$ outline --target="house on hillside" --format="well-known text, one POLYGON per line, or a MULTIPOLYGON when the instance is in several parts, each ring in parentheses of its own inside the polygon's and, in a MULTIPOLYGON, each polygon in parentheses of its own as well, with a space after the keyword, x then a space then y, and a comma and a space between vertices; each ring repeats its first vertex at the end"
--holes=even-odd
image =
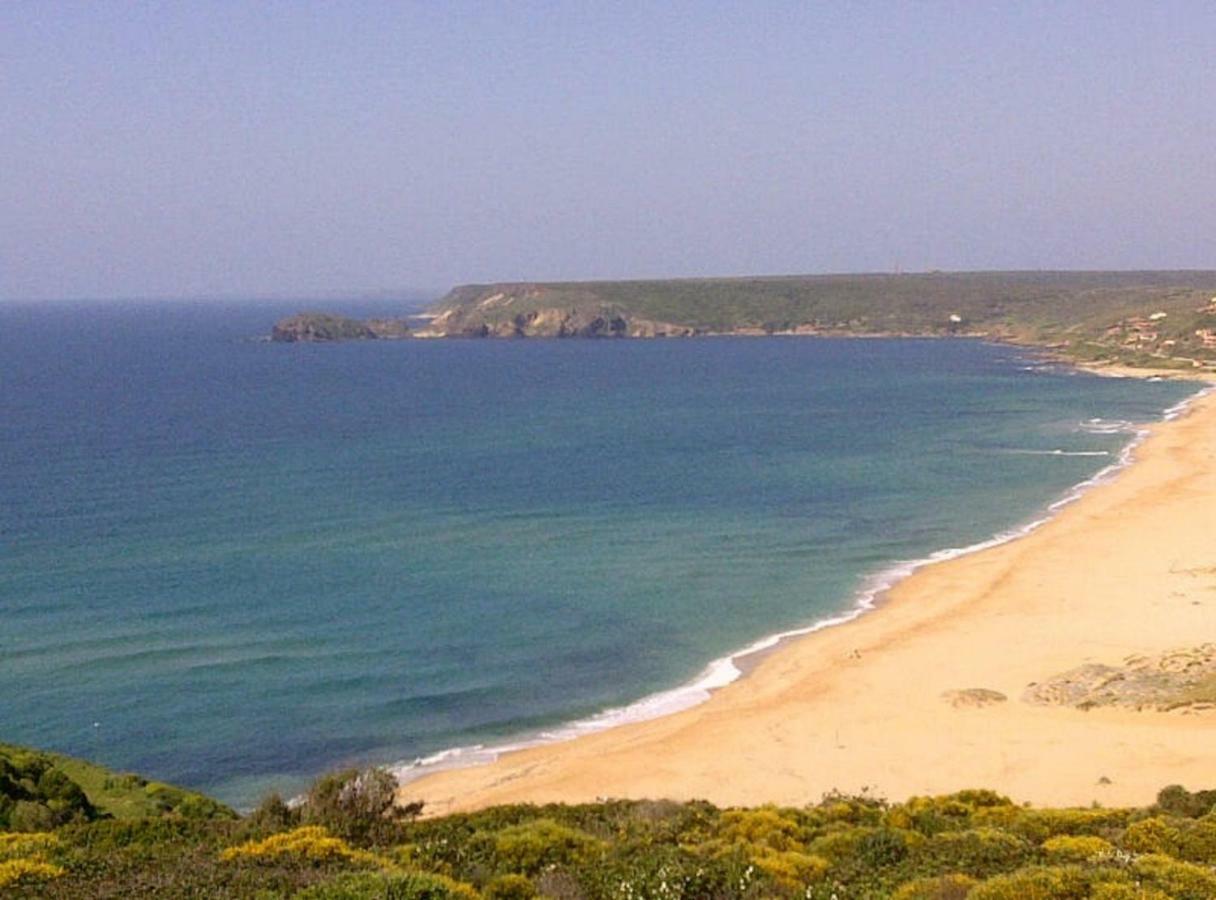
POLYGON ((1122 332, 1125 336, 1122 342, 1126 345, 1141 345, 1156 342, 1159 338, 1159 334, 1153 322, 1141 316, 1136 316, 1125 320, 1122 324, 1122 332))

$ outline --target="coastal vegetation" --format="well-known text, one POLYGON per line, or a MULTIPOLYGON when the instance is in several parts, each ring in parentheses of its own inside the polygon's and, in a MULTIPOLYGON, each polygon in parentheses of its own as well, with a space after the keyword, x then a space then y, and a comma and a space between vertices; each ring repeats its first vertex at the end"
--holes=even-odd
POLYGON ((113 819, 145 819, 166 815, 186 819, 236 818, 236 813, 202 794, 129 774, 120 774, 74 757, 0 743, 0 831, 37 831, 62 825, 113 819))
POLYGON ((298 803, 271 796, 242 818, 215 802, 177 788, 173 805, 135 803, 134 782, 78 760, 5 746, 5 801, 19 794, 56 812, 54 820, 8 816, 0 827, 0 894, 13 897, 87 898, 130 897, 384 898, 520 900, 524 898, 866 898, 1004 900, 1008 898, 1209 898, 1216 895, 1216 792, 1166 787, 1151 807, 1132 809, 1038 809, 1019 805, 990 790, 973 790, 891 804, 874 796, 829 795, 809 807, 721 809, 705 802, 611 800, 588 805, 508 806, 432 819, 420 818, 421 806, 393 804, 395 778, 381 770, 340 772, 320 778, 298 803))
MULTIPOLYGON (((455 287, 432 308, 426 322, 412 332, 416 337, 666 337, 723 334, 757 335, 782 334, 842 336, 977 336, 1041 347, 1072 361, 1183 369, 1216 365, 1216 272, 1169 271, 1165 272, 1003 272, 840 275, 546 283, 495 283, 455 287)), ((333 329, 316 316, 316 334, 361 337, 358 321, 333 329)))

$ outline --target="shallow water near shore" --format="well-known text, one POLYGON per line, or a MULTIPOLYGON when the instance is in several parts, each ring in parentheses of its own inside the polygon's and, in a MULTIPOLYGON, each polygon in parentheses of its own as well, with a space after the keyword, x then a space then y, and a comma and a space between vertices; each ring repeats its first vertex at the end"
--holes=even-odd
POLYGON ((1139 423, 1155 420, 1196 386, 1097 378, 1035 363, 1018 350, 968 341, 753 338, 642 342, 422 342, 287 346, 253 342, 288 306, 0 305, 0 739, 45 746, 206 790, 243 806, 271 787, 292 792, 321 770, 348 763, 407 761, 456 747, 492 746, 555 732, 613 709, 649 713, 695 700, 695 690, 733 675, 706 665, 762 638, 842 614, 895 563, 974 544, 1039 518, 1072 487, 1117 461, 1139 423))

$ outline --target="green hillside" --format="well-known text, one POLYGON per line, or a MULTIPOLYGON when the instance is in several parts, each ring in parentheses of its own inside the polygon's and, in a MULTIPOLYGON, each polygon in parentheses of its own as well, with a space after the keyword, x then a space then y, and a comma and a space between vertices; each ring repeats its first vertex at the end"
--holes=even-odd
POLYGON ((1182 271, 1174 272, 1020 272, 836 275, 674 280, 484 284, 457 287, 435 305, 432 336, 645 336, 686 333, 816 333, 832 335, 934 335, 971 334, 1050 347, 1077 359, 1105 359, 1142 364, 1191 366, 1191 360, 1216 361, 1216 272, 1182 271), (597 318, 608 324, 588 334, 586 325, 597 318))
POLYGON ((83 760, 59 754, 0 743, 0 829, 31 831, 71 823, 89 822, 104 819, 135 819, 170 815, 191 818, 232 818, 236 813, 204 795, 130 774, 120 774, 83 760))

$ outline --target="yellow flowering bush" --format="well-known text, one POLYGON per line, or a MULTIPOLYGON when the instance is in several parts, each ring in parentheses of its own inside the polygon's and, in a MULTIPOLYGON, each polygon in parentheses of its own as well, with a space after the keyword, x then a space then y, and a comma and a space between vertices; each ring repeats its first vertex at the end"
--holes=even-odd
POLYGON ((539 896, 537 889, 531 880, 524 876, 517 874, 505 874, 497 877, 488 882, 485 887, 483 893, 487 900, 530 900, 539 896))
POLYGON ((37 858, 19 858, 0 862, 0 888, 24 882, 49 880, 64 875, 64 869, 37 858))
POLYGON ((1043 842, 1041 846, 1049 859, 1056 862, 1084 862, 1114 851, 1113 845, 1099 837, 1087 835, 1060 835, 1043 842))
POLYGON ((965 830, 978 810, 994 808, 1016 810, 1009 799, 992 791, 984 790, 967 790, 940 797, 913 796, 903 803, 893 806, 885 813, 884 823, 890 827, 913 830, 926 834, 949 830, 965 830))
POLYGON ((0 887, 50 879, 61 876, 65 872, 62 868, 49 862, 44 854, 62 846, 59 838, 53 833, 0 833, 0 887))
POLYGON ((1090 895, 1090 879, 1082 868, 1074 866, 1054 867, 1036 867, 1024 868, 1011 873, 992 877, 973 888, 966 896, 968 900, 1060 900, 1064 898, 1084 898, 1090 895))
POLYGON ((20 832, 0 833, 0 860, 5 860, 22 857, 41 855, 50 850, 58 848, 62 844, 55 834, 43 832, 24 833, 20 832))
POLYGON ((830 830, 816 838, 810 843, 809 848, 813 853, 832 860, 842 859, 855 855, 861 841, 869 835, 874 833, 879 829, 868 826, 860 826, 830 830))
POLYGON ((1179 900, 1207 900, 1216 896, 1216 873, 1206 867, 1173 859, 1167 856, 1156 854, 1148 854, 1137 858, 1133 864, 1133 871, 1150 885, 1179 900))
POLYGON ((387 862, 373 853, 353 848, 341 839, 332 836, 321 826, 305 826, 286 832, 276 834, 259 841, 251 841, 223 850, 219 858, 225 861, 244 860, 267 861, 291 858, 317 863, 345 862, 379 866, 387 862))
POLYGON ((892 896, 892 900, 960 900, 968 895, 969 891, 978 883, 974 878, 959 872, 935 877, 918 878, 901 885, 892 896))
POLYGON ((528 874, 535 873, 547 866, 588 860, 604 850, 605 843, 587 833, 546 818, 542 818, 504 828, 493 835, 493 849, 505 870, 528 874))
POLYGON ((1177 827, 1162 817, 1153 817, 1138 821, 1128 826, 1123 837, 1123 844, 1126 849, 1139 853, 1160 854, 1172 856, 1177 854, 1180 844, 1181 835, 1177 827))
POLYGON ((800 887, 810 882, 820 880, 827 872, 831 864, 822 857, 791 850, 781 851, 763 848, 750 857, 756 867, 784 886, 789 887, 800 887))
POLYGON ((1029 809, 1012 806, 994 806, 976 809, 972 819, 974 828, 983 825, 1002 829, 1021 836, 1038 845, 1050 837, 1066 834, 1100 834, 1126 825, 1130 811, 1122 809, 1029 809))
POLYGON ((1216 818, 1209 816, 1198 820, 1176 820, 1179 827, 1178 847, 1175 856, 1186 861, 1207 864, 1216 864, 1216 818))
POLYGON ((1154 888, 1147 887, 1125 883, 1110 882, 1096 885, 1090 893, 1090 900, 1173 900, 1170 896, 1154 888))
POLYGON ((718 830, 718 837, 728 843, 742 843, 767 847, 777 851, 785 851, 802 847, 801 830, 798 823, 782 815, 773 806, 749 810, 730 810, 721 815, 718 830))
POLYGON ((380 900, 387 898, 399 898, 403 900, 481 900, 481 895, 470 885, 444 876, 421 872, 344 873, 333 880, 314 885, 292 895, 297 900, 380 900))

